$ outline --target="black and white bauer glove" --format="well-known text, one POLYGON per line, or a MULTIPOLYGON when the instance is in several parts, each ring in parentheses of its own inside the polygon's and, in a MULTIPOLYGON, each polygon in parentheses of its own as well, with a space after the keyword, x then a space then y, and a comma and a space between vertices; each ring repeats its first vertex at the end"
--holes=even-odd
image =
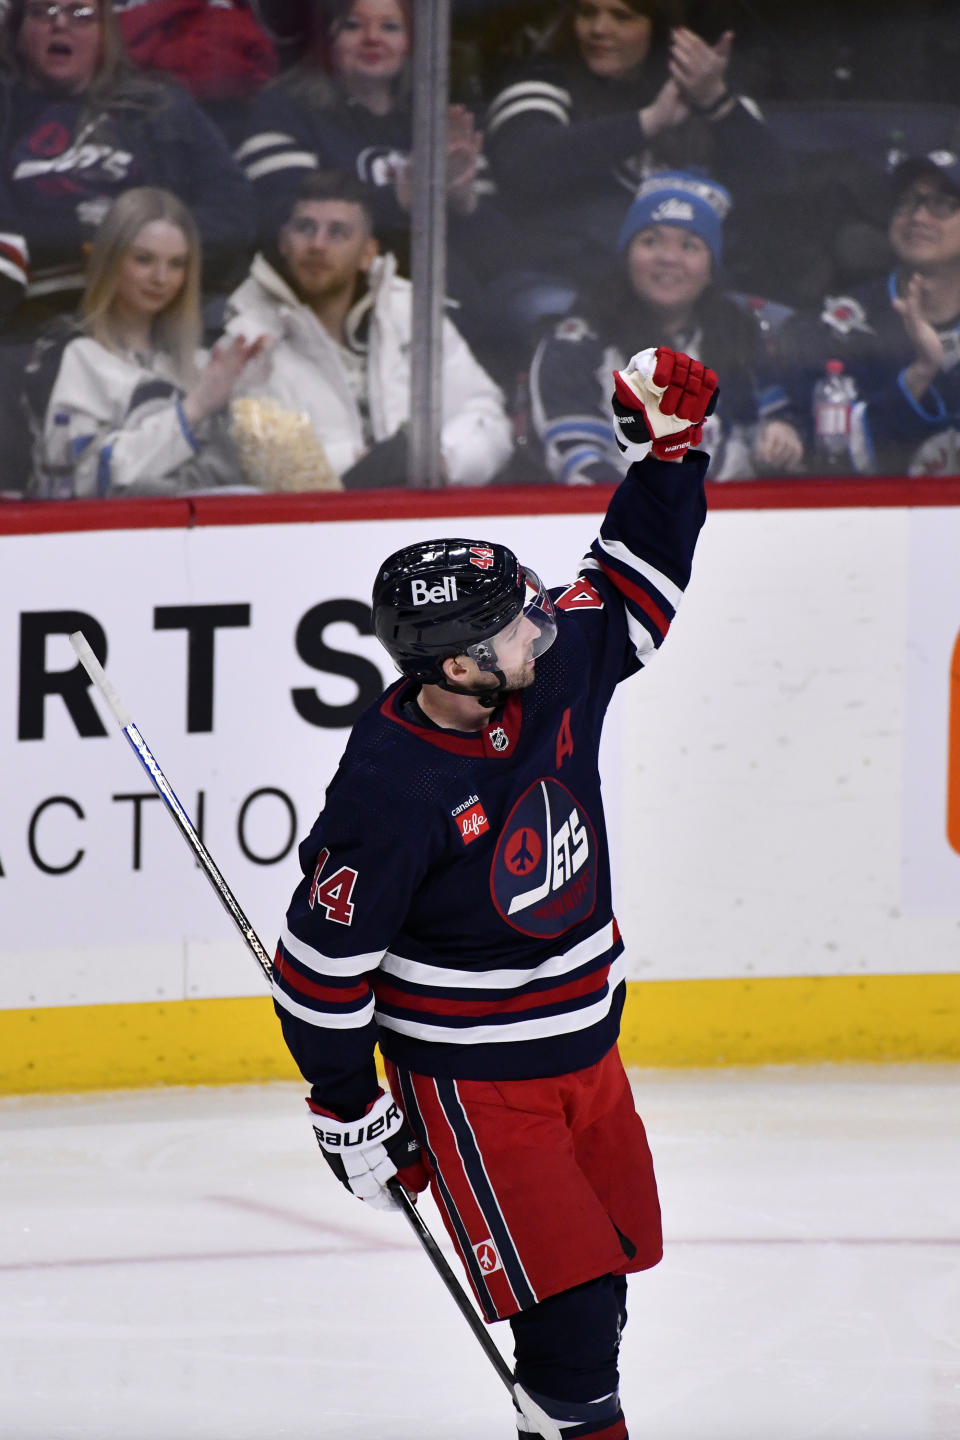
POLYGON ((396 1209, 396 1202, 386 1184, 395 1174, 407 1190, 415 1193, 427 1188, 429 1177, 420 1148, 393 1097, 381 1091, 359 1120, 345 1121, 308 1099, 311 1123, 322 1154, 338 1179, 352 1194, 379 1209, 396 1209))
POLYGON ((612 398, 615 437, 619 448, 631 461, 645 458, 650 453, 661 459, 681 459, 689 447, 698 445, 702 438, 702 422, 716 407, 718 378, 716 372, 681 352, 662 346, 637 352, 622 371, 614 371, 615 392, 612 398))

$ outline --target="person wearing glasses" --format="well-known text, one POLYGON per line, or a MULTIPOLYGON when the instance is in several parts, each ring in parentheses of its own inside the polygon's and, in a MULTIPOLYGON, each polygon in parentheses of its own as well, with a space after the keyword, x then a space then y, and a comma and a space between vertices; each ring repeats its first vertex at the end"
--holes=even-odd
POLYGON ((219 282, 225 264, 242 273, 252 237, 248 188, 218 131, 183 90, 137 72, 126 56, 112 5, 103 0, 50 3, 46 0, 11 0, 0 30, 0 228, 5 234, 2 271, 7 312, 16 307, 19 323, 34 322, 40 315, 72 309, 83 289, 84 248, 119 192, 136 185, 155 185, 175 192, 194 214, 201 236, 208 281, 219 282))
POLYGON ((74 311, 83 291, 86 250, 101 220, 119 194, 136 186, 153 185, 174 192, 194 215, 201 238, 205 290, 228 290, 247 264, 252 242, 250 191, 222 136, 185 91, 138 72, 126 56, 112 6, 105 0, 12 0, 0 24, 0 428, 5 454, 4 488, 25 486, 29 465, 29 437, 19 406, 19 383, 30 345, 48 321, 74 311))
POLYGON ((857 399, 849 419, 852 467, 863 474, 960 474, 960 154, 941 149, 925 156, 901 156, 892 171, 887 236, 896 264, 890 273, 825 299, 820 316, 796 316, 776 336, 780 360, 791 375, 790 387, 799 404, 808 403, 812 385, 830 359, 839 359, 856 383, 857 399))

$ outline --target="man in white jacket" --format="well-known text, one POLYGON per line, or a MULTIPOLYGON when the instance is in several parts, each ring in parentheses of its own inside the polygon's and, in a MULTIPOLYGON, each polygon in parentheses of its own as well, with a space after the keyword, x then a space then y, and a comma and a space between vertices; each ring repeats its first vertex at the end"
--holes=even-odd
MULTIPOLYGON (((392 255, 379 256, 364 188, 349 176, 313 172, 304 177, 289 216, 279 230, 273 255, 256 254, 248 277, 227 301, 228 333, 244 335, 249 341, 269 336, 269 351, 242 389, 248 395, 268 397, 290 411, 305 414, 345 488, 406 484, 405 428, 410 416, 411 285, 397 276, 392 255)), ((505 466, 512 450, 511 426, 500 390, 476 360, 454 325, 446 319, 443 326, 441 447, 444 472, 449 485, 483 485, 505 466)))

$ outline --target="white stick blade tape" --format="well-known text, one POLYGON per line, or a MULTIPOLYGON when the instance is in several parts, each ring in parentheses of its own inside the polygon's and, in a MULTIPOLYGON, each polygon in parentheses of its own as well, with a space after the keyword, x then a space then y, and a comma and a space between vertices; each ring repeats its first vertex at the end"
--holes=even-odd
POLYGON ((110 709, 121 728, 125 729, 133 723, 129 715, 82 632, 78 631, 70 634, 69 639, 71 645, 88 674, 91 680, 104 697, 110 709))

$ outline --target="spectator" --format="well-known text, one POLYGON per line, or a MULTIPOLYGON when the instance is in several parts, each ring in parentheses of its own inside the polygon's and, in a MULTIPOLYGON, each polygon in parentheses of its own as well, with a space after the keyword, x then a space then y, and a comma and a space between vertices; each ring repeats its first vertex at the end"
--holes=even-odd
POLYGON ((11 475, 27 478, 30 441, 11 397, 16 395, 29 347, 46 319, 74 310, 83 288, 85 248, 114 197, 136 185, 157 185, 177 193, 196 217, 203 245, 205 271, 210 288, 228 290, 248 258, 252 232, 248 188, 221 135, 183 91, 137 73, 126 58, 113 10, 106 0, 69 0, 61 5, 41 0, 12 0, 0 23, 0 392, 0 425, 11 475))
POLYGON ((605 260, 613 260, 612 243, 640 183, 655 169, 706 168, 733 191, 743 223, 739 262, 744 272, 756 250, 758 232, 751 223, 750 208, 759 196, 787 183, 786 157, 752 104, 727 88, 727 73, 734 36, 729 30, 712 46, 684 26, 668 31, 660 0, 572 0, 544 39, 542 53, 507 80, 488 108, 486 124, 487 147, 494 178, 515 219, 522 222, 542 271, 563 273, 581 287, 605 260))
POLYGON ((825 299, 820 317, 796 316, 777 336, 782 361, 789 370, 795 400, 809 415, 812 386, 830 358, 840 359, 856 384, 859 397, 852 411, 850 466, 861 472, 888 474, 960 474, 960 156, 950 151, 936 151, 927 156, 902 159, 892 174, 888 236, 896 263, 890 274, 825 299))
POLYGON ((623 368, 633 348, 666 345, 699 358, 708 354, 724 377, 718 409, 704 425, 704 447, 713 455, 711 474, 715 480, 746 478, 771 471, 790 472, 799 468, 804 444, 786 415, 786 397, 767 356, 756 305, 733 299, 719 287, 723 223, 731 199, 723 187, 692 174, 664 173, 645 182, 619 231, 620 270, 593 287, 581 312, 562 319, 537 348, 530 375, 532 420, 553 479, 569 485, 619 481, 627 471, 609 420, 610 371, 623 368))
MULTIPOLYGON (((379 256, 365 189, 355 178, 320 172, 305 176, 269 256, 256 256, 249 277, 228 301, 228 333, 245 335, 249 341, 266 334, 274 341, 266 363, 270 374, 243 387, 249 393, 269 397, 293 412, 306 412, 334 470, 346 487, 404 485, 407 469, 405 430, 410 411, 411 288, 396 276, 392 255, 379 256)), ((441 441, 446 477, 451 485, 487 483, 503 468, 511 453, 510 425, 499 389, 482 369, 451 321, 443 322, 443 415, 441 441)))
MULTIPOLYGON (((407 0, 334 0, 317 10, 311 47, 302 61, 259 97, 248 119, 249 135, 236 152, 257 192, 262 245, 275 234, 305 169, 327 168, 356 176, 369 187, 376 234, 384 248, 395 255, 400 273, 410 274, 411 159, 413 126, 411 69, 413 9, 407 0)), ((486 286, 498 278, 504 257, 513 253, 518 239, 499 208, 490 198, 480 133, 468 108, 453 104, 448 111, 447 156, 448 291, 460 306, 460 327, 473 345, 486 345, 490 328, 486 286)))
MULTIPOLYGON (((276 218, 275 205, 287 203, 304 169, 324 167, 355 175, 370 187, 377 232, 395 249, 399 230, 406 246, 410 201, 412 9, 407 0, 335 0, 317 11, 311 48, 306 56, 273 87, 255 112, 253 133, 238 153, 261 197, 270 226, 276 218)), ((470 114, 461 107, 452 107, 450 118, 450 167, 446 194, 453 214, 471 214, 477 206, 476 171, 481 142, 470 114)))
POLYGON ((112 201, 122 191, 135 185, 157 185, 177 193, 197 219, 209 282, 212 286, 246 257, 251 239, 249 192, 218 131, 183 90, 138 74, 127 60, 112 7, 104 0, 71 0, 61 5, 41 0, 13 0, 0 33, 0 204, 6 212, 3 229, 24 236, 30 264, 26 288, 31 320, 40 306, 60 312, 73 308, 83 286, 84 247, 112 201))
MULTIPOLYGON (((197 229, 186 207, 170 192, 146 187, 127 190, 112 206, 93 239, 78 331, 64 343, 37 448, 34 491, 52 498, 181 493, 186 490, 234 483, 240 478, 227 427, 226 406, 246 364, 264 347, 262 341, 249 345, 236 337, 207 357, 198 352, 201 329, 199 298, 200 247, 197 229)), ((37 389, 59 351, 48 342, 39 346, 31 384, 37 389)))

